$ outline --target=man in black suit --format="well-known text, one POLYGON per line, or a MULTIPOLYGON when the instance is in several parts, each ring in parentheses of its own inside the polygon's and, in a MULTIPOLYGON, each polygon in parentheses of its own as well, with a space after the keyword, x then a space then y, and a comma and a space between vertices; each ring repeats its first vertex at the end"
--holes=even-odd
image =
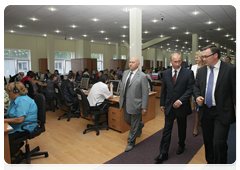
POLYGON ((78 111, 79 104, 77 96, 77 94, 74 89, 74 85, 73 82, 75 82, 75 74, 73 73, 69 73, 68 75, 68 79, 64 80, 61 84, 61 88, 63 93, 64 99, 65 97, 65 102, 67 106, 72 106, 73 104, 73 110, 74 110, 76 111, 74 112, 79 114, 79 109, 78 111))
POLYGON ((205 148, 205 153, 206 159, 209 164, 227 164, 227 152, 228 146, 226 141, 227 141, 230 125, 236 121, 234 103, 236 100, 236 67, 220 60, 220 50, 214 45, 209 45, 203 49, 203 59, 206 65, 199 69, 196 77, 194 89, 194 94, 196 101, 199 106, 199 120, 201 121, 205 148))
POLYGON ((156 163, 162 163, 163 161, 168 159, 168 154, 171 138, 171 134, 173 125, 175 118, 177 118, 179 142, 178 141, 179 146, 176 153, 179 155, 184 152, 186 135, 187 119, 187 115, 191 114, 192 112, 191 108, 190 99, 189 99, 193 92, 194 76, 192 70, 188 69, 181 65, 182 61, 181 55, 177 53, 172 53, 170 60, 172 66, 171 68, 163 72, 162 86, 160 104, 161 110, 164 111, 165 117, 165 126, 164 126, 162 139, 160 145, 160 154, 155 159, 156 163))

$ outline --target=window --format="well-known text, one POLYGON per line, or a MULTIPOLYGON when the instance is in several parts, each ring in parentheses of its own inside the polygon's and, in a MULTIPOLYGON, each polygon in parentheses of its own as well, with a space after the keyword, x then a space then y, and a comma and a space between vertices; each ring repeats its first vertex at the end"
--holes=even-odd
POLYGON ((74 57, 74 52, 62 52, 56 51, 54 55, 55 55, 55 70, 58 70, 60 74, 68 74, 69 70, 71 70, 71 59, 75 58, 74 57))
POLYGON ((13 76, 19 72, 23 72, 26 74, 30 69, 30 60, 31 56, 30 54, 30 50, 16 49, 4 49, 4 76, 7 78, 9 78, 9 75, 13 76))
POLYGON ((127 60, 126 59, 126 55, 121 55, 121 59, 127 60))
POLYGON ((92 53, 91 56, 91 58, 96 59, 97 59, 97 70, 99 71, 103 70, 103 54, 98 54, 92 53))

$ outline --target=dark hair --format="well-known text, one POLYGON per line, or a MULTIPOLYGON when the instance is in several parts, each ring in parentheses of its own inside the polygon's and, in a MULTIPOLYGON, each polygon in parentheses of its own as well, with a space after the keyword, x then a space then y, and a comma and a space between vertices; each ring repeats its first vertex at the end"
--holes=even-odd
POLYGON ((100 72, 103 74, 103 73, 102 69, 100 72))
POLYGON ((62 75, 60 75, 60 80, 64 80, 64 76, 62 75))
POLYGON ((108 79, 108 76, 103 74, 104 75, 100 76, 98 81, 101 82, 105 83, 108 79))
POLYGON ((68 75, 68 79, 75 78, 75 73, 69 73, 68 75))
POLYGON ((28 71, 27 74, 27 76, 30 76, 31 73, 34 73, 32 71, 28 71))
POLYGON ((49 78, 51 80, 53 80, 54 77, 58 77, 54 74, 51 74, 49 78))
POLYGON ((46 73, 50 73, 48 69, 44 71, 48 72, 46 73))
POLYGON ((204 50, 210 49, 212 52, 213 53, 217 53, 218 55, 218 59, 220 59, 220 52, 219 48, 215 45, 209 45, 201 49, 204 50))
POLYGON ((30 78, 36 77, 36 74, 34 72, 30 72, 29 74, 30 78))
POLYGON ((231 60, 231 57, 227 56, 226 58, 230 58, 228 59, 231 60))

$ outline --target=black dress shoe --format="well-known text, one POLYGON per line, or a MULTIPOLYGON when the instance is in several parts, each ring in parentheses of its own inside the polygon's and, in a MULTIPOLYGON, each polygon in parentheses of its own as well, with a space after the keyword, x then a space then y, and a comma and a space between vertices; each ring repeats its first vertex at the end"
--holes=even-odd
POLYGON ((213 170, 213 166, 210 164, 208 164, 204 166, 201 170, 213 170))
POLYGON ((161 164, 164 160, 168 160, 168 154, 161 154, 154 159, 156 162, 156 164, 161 164))
POLYGON ((184 151, 185 147, 183 147, 179 146, 176 152, 177 155, 182 154, 184 151))

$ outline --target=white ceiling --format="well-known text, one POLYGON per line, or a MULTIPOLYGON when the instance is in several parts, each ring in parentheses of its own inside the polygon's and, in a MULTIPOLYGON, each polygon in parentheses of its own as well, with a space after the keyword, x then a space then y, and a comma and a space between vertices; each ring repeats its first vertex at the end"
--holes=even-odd
MULTIPOLYGON (((229 48, 235 52, 236 50, 236 10, 234 6, 226 5, 154 5, 69 5, 10 5, 5 8, 4 15, 4 32, 9 33, 13 30, 15 34, 21 34, 39 36, 44 36, 44 34, 53 34, 55 38, 70 40, 71 36, 75 40, 85 39, 90 40, 94 40, 94 42, 106 43, 110 42, 113 44, 124 41, 129 42, 129 12, 125 12, 124 9, 130 9, 134 7, 142 9, 142 43, 158 38, 162 35, 165 37, 171 36, 172 38, 162 42, 154 46, 156 48, 163 49, 172 48, 169 50, 182 49, 186 52, 186 50, 191 51, 192 45, 192 34, 198 34, 204 39, 199 39, 200 49, 205 46, 211 43, 218 43, 224 47, 229 48), (164 19, 161 21, 161 13, 163 13, 164 19), (52 7, 56 9, 55 11, 48 10, 52 7), (93 21, 94 17, 98 19, 98 21, 93 21), (33 17, 37 19, 36 21, 31 20, 33 17), (213 24, 207 24, 210 20, 213 24), (172 27, 178 27, 175 29, 169 29, 172 27), (217 28, 221 28, 221 30, 217 32, 217 28), (150 32, 145 35, 144 31, 150 32), (70 27, 74 24, 76 28, 70 27), (103 33, 99 32, 102 30, 106 32, 103 33), (188 31, 191 34, 184 34, 188 31), (155 18, 157 22, 152 22, 155 18), (61 32, 56 33, 56 29, 61 32), (196 11, 197 15, 192 14, 196 11), (82 36, 86 33, 87 37, 82 36), (18 26, 20 25, 24 26, 21 28, 18 26), (126 29, 122 28, 127 25, 126 29), (108 40, 104 40, 107 36, 108 40), (234 37, 234 41, 230 39, 234 37), (208 38, 209 42, 205 42, 208 38), (123 34, 127 37, 122 37, 123 34)), ((226 52, 226 49, 222 48, 221 51, 226 52)))

